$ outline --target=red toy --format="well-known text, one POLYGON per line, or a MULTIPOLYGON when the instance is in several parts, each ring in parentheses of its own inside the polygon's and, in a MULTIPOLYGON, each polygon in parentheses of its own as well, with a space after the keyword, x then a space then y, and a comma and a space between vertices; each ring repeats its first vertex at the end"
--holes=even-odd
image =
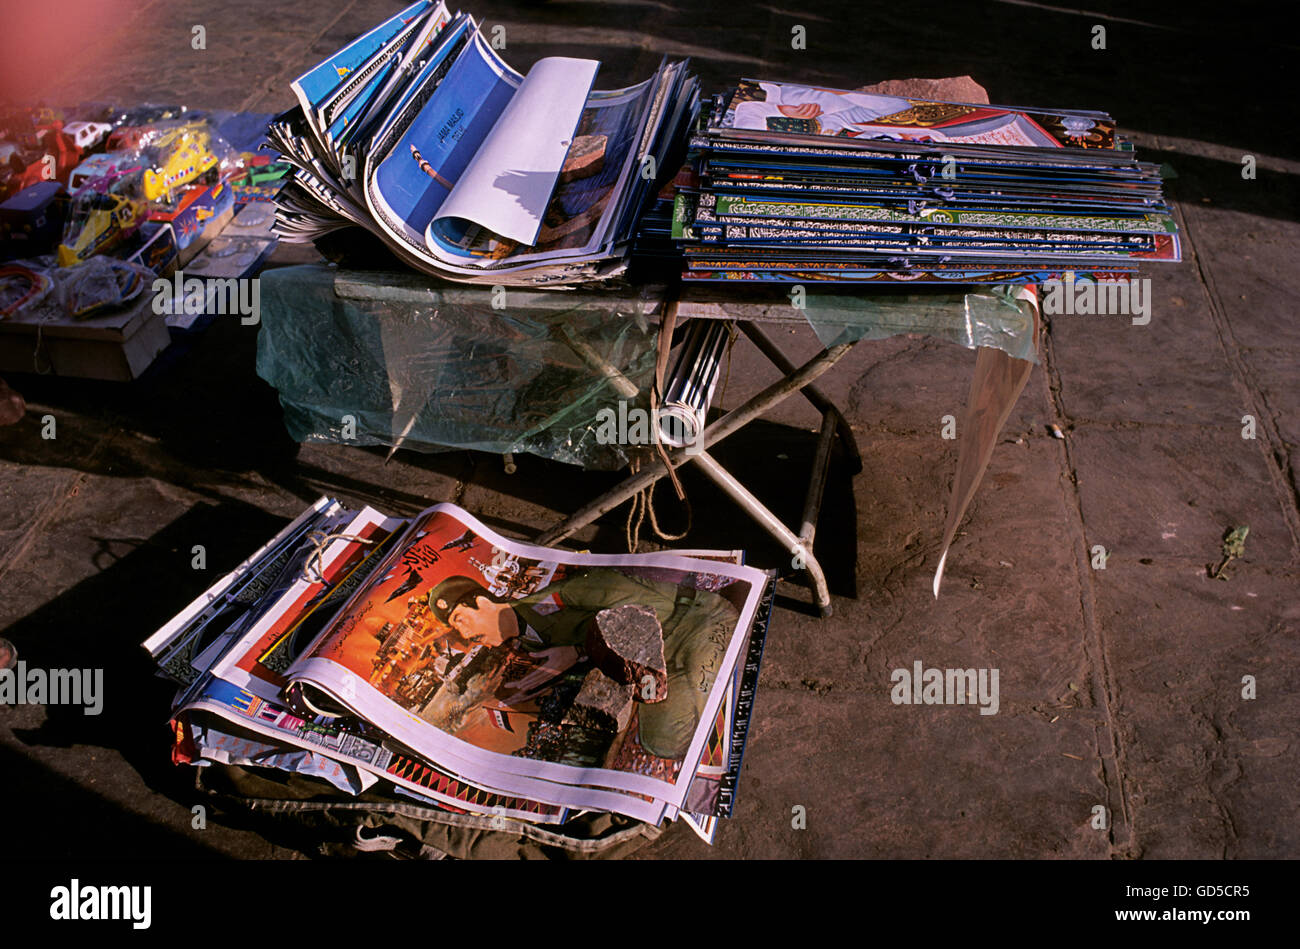
POLYGON ((62 132, 62 121, 56 121, 35 128, 32 145, 11 158, 11 166, 14 170, 3 186, 2 200, 36 183, 52 180, 66 183, 71 172, 80 161, 81 152, 72 137, 62 132))

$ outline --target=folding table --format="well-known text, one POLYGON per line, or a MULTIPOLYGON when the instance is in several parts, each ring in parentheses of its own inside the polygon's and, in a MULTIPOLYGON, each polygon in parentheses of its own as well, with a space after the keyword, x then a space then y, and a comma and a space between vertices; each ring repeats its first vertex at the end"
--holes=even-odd
POLYGON ((279 391, 294 438, 422 448, 469 448, 511 454, 523 451, 595 467, 611 467, 592 440, 596 411, 618 399, 643 398, 653 384, 656 334, 660 320, 729 319, 782 374, 782 378, 709 423, 695 445, 668 450, 534 540, 544 546, 561 541, 669 475, 668 468, 693 463, 788 551, 811 580, 815 605, 824 617, 832 612, 829 590, 813 546, 831 451, 837 435, 854 474, 862 468, 857 443, 842 413, 815 384, 861 341, 909 333, 930 335, 978 350, 966 415, 959 429, 959 455, 934 591, 937 595, 948 546, 1037 355, 1038 313, 1033 292, 1005 289, 878 294, 811 286, 796 296, 784 289, 739 293, 689 287, 676 295, 658 286, 618 291, 530 291, 451 286, 412 274, 359 272, 298 266, 264 272, 257 371, 279 391), (798 529, 784 523, 711 454, 710 448, 799 392, 823 415, 798 529), (793 364, 763 326, 812 326, 824 348, 801 366, 793 364))

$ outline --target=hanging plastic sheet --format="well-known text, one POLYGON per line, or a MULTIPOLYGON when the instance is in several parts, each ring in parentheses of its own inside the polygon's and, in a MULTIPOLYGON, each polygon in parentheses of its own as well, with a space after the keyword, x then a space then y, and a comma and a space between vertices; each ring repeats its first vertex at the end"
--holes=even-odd
MULTIPOLYGON (((258 374, 279 391, 288 429, 294 440, 399 446, 427 451, 460 449, 533 454, 589 468, 617 469, 629 462, 627 448, 599 441, 597 413, 621 403, 646 409, 654 368, 657 328, 665 291, 660 287, 570 292, 451 287, 418 275, 349 271, 316 265, 269 270, 262 277, 262 324, 258 344, 258 374)), ((1036 363, 1033 319, 1007 291, 859 295, 814 287, 798 308, 788 296, 730 298, 690 292, 691 313, 762 322, 809 323, 826 346, 853 339, 881 339, 901 334, 925 334, 969 348, 987 347, 1036 363)))
POLYGON ((647 406, 655 359, 657 315, 662 309, 662 293, 569 293, 449 287, 414 275, 339 271, 322 265, 270 270, 261 277, 262 325, 258 341, 257 373, 279 391, 289 432, 295 440, 399 446, 427 451, 462 449, 533 454, 590 468, 618 469, 629 461, 623 447, 598 442, 596 412, 619 401, 647 406))

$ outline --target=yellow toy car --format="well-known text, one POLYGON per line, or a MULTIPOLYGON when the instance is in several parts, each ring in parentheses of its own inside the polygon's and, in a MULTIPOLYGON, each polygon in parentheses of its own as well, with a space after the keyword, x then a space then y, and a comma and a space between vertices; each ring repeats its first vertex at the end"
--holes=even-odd
POLYGON ((90 192, 75 199, 64 230, 63 243, 57 248, 57 259, 60 267, 70 267, 114 246, 137 229, 144 219, 144 204, 120 194, 90 192))
POLYGON ((217 166, 219 158, 212 152, 209 132, 196 125, 190 124, 170 131, 153 143, 161 158, 160 166, 144 172, 144 194, 148 200, 155 201, 168 196, 178 187, 191 183, 201 175, 217 166))

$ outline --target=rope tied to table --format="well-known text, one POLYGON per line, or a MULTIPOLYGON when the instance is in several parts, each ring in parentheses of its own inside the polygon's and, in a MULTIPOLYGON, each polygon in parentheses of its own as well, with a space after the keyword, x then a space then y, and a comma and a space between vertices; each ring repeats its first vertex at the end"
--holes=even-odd
MULTIPOLYGON (((654 437, 655 448, 678 497, 687 508, 687 525, 680 534, 669 534, 660 527, 654 507, 653 494, 657 482, 653 482, 632 497, 625 530, 628 553, 637 553, 639 546, 641 529, 648 515, 652 530, 661 541, 679 541, 689 533, 693 519, 691 506, 662 441, 654 437)), ((651 419, 656 418, 658 408, 662 401, 663 385, 672 346, 672 338, 678 310, 678 301, 673 299, 666 302, 659 332, 658 347, 654 378, 650 391, 651 419)), ((628 466, 634 475, 641 470, 641 458, 634 458, 628 466)))
MULTIPOLYGON (((682 500, 686 508, 687 520, 685 529, 679 534, 668 534, 660 527, 654 507, 653 494, 658 481, 655 481, 632 497, 626 525, 626 539, 628 552, 634 554, 638 552, 641 528, 648 515, 652 530, 660 540, 674 542, 682 539, 690 532, 693 521, 693 514, 689 499, 683 496, 682 500)), ((639 472, 641 465, 639 459, 634 459, 629 466, 633 474, 639 472)))

